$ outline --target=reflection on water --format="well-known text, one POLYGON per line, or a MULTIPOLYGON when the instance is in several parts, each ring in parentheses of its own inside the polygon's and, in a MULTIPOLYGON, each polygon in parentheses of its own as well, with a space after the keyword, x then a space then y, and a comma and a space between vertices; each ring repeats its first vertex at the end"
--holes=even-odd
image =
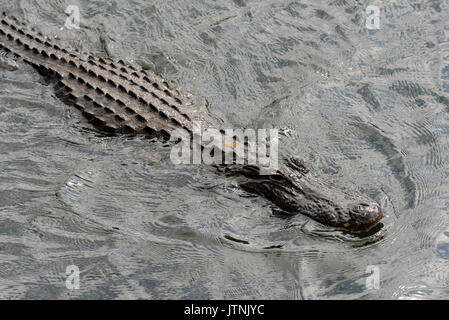
POLYGON ((386 213, 381 225, 367 233, 351 234, 327 228, 303 216, 281 216, 268 201, 245 193, 230 179, 222 178, 206 166, 172 166, 167 145, 138 137, 106 137, 93 130, 76 111, 59 101, 51 87, 33 69, 0 70, 0 298, 113 298, 182 299, 217 298, 315 299, 322 298, 363 299, 377 298, 406 299, 448 298, 449 270, 449 189, 448 180, 449 118, 449 25, 447 1, 391 1, 379 3, 381 29, 367 31, 363 15, 368 2, 352 1, 195 1, 80 1, 81 30, 63 29, 65 3, 58 1, 23 1, 9 6, 12 13, 66 45, 79 46, 95 55, 111 55, 152 69, 192 93, 197 104, 205 105, 216 122, 228 127, 281 128, 281 151, 285 154, 300 154, 321 177, 376 198, 386 213), (76 265, 81 270, 80 289, 72 292, 65 287, 66 267, 76 265), (379 273, 379 289, 367 289, 368 267, 373 265, 379 273))

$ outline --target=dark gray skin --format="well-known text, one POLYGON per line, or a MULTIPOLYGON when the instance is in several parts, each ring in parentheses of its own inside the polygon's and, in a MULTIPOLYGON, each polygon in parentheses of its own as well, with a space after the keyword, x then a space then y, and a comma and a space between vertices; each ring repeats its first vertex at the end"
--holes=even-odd
MULTIPOLYGON (((32 66, 42 74, 56 79, 58 96, 66 103, 75 106, 95 127, 113 134, 140 134, 168 141, 173 130, 182 128, 191 135, 194 117, 192 108, 187 105, 184 95, 165 80, 150 72, 138 69, 121 61, 117 62, 107 58, 93 57, 73 49, 64 49, 36 32, 30 31, 24 24, 4 16, 0 20, 0 49, 7 51, 32 66)), ((260 176, 258 167, 233 164, 217 167, 226 174, 236 176, 239 183, 245 190, 263 196, 288 212, 296 214, 300 213, 326 225, 354 231, 371 229, 382 217, 382 211, 376 202, 360 194, 332 185, 312 175, 302 160, 293 157, 282 162, 276 174, 260 176)))

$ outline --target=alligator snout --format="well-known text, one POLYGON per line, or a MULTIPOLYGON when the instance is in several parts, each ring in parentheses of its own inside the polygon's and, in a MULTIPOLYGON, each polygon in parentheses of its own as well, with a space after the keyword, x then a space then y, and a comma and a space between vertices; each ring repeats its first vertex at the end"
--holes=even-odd
POLYGON ((290 211, 304 214, 326 225, 353 231, 357 231, 368 230, 377 224, 383 216, 380 206, 374 201, 368 197, 357 192, 336 186, 321 179, 311 174, 308 169, 304 161, 296 157, 292 157, 287 161, 287 165, 284 170, 287 174, 290 183, 288 187, 284 185, 283 188, 284 199, 286 198, 285 191, 288 191, 288 197, 292 205, 290 211))
POLYGON ((303 214, 325 225, 342 229, 353 231, 369 230, 379 222, 383 215, 380 206, 370 198, 354 191, 339 187, 327 182, 312 174, 303 161, 297 158, 289 158, 275 176, 264 177, 256 174, 257 170, 250 170, 246 167, 241 167, 238 171, 246 177, 240 184, 247 191, 263 195, 285 211, 294 214, 303 214))
POLYGON ((382 211, 380 207, 376 202, 372 202, 368 203, 364 202, 353 206, 350 211, 351 220, 352 220, 346 228, 356 231, 357 230, 364 230, 368 229, 373 226, 376 225, 383 216, 382 211))

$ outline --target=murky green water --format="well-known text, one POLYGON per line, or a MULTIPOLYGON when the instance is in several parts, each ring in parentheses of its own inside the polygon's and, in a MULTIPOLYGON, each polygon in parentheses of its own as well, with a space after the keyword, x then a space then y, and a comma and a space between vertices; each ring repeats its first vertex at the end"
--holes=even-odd
POLYGON ((64 45, 76 46, 95 55, 110 56, 146 66, 193 94, 198 104, 207 105, 214 120, 229 128, 280 128, 282 135, 280 147, 284 154, 301 154, 320 176, 373 197, 382 204, 385 214, 381 227, 366 235, 353 235, 327 228, 301 215, 285 219, 274 215, 270 202, 250 196, 206 166, 174 166, 169 160, 169 146, 139 138, 101 136, 74 110, 57 99, 54 90, 33 69, 0 70, 0 298, 177 299, 373 299, 449 298, 449 267, 449 1, 293 1, 227 0, 205 1, 178 0, 136 1, 0 1, 1 7, 64 45), (64 29, 66 6, 77 5, 81 12, 81 29, 64 29), (365 23, 365 7, 375 4, 380 8, 380 30, 367 30, 365 23), (79 290, 66 289, 66 268, 73 264, 81 270, 79 290), (365 285, 379 275, 379 289, 365 285))

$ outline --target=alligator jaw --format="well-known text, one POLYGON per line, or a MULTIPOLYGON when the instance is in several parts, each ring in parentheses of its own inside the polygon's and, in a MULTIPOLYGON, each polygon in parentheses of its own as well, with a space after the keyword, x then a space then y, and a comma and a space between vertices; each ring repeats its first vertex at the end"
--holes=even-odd
POLYGON ((363 231, 368 230, 377 225, 383 215, 381 208, 376 202, 367 197, 356 192, 335 186, 312 174, 302 159, 294 157, 285 160, 276 174, 266 176, 260 175, 257 168, 249 166, 242 166, 236 165, 227 168, 227 174, 236 176, 241 187, 250 192, 258 194, 270 200, 286 212, 290 214, 303 214, 325 225, 349 231, 363 231))

